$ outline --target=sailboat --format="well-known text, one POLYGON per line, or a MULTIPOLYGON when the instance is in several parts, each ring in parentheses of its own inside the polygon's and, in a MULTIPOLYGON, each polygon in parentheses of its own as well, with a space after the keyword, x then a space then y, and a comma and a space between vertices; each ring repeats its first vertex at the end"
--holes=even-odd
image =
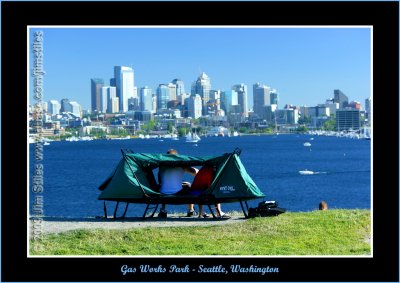
POLYGON ((185 136, 186 138, 186 142, 189 142, 196 143, 201 140, 199 136, 198 137, 197 133, 194 133, 190 132, 185 136))

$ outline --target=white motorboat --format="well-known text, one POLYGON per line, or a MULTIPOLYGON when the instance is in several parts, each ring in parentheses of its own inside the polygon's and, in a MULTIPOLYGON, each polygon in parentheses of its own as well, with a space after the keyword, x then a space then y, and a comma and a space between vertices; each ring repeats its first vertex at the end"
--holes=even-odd
POLYGON ((300 173, 298 174, 305 175, 310 175, 314 174, 314 172, 306 169, 304 170, 297 171, 300 173))

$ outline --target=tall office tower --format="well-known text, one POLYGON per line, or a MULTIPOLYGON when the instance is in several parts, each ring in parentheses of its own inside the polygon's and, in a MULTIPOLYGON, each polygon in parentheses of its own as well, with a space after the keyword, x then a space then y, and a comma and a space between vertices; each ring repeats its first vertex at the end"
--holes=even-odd
POLYGON ((101 89, 104 85, 104 80, 99 78, 94 78, 92 79, 91 80, 91 109, 93 112, 98 111, 100 111, 100 103, 101 89))
POLYGON ((115 78, 111 78, 110 81, 110 86, 116 87, 115 78))
POLYGON ((157 89, 157 110, 167 109, 167 104, 170 99, 169 94, 169 89, 168 85, 164 84, 160 84, 158 88, 157 89))
POLYGON ((370 120, 371 114, 371 98, 367 98, 366 100, 365 98, 365 107, 366 117, 369 121, 370 120))
POLYGON ((233 108, 233 106, 237 106, 238 104, 238 93, 234 90, 228 90, 230 91, 225 91, 221 93, 221 108, 225 111, 226 115, 228 115, 232 112, 233 108))
POLYGON ((53 115, 55 115, 60 114, 61 104, 56 100, 50 100, 48 103, 48 114, 53 115))
POLYGON ((139 99, 140 103, 140 110, 143 111, 152 111, 152 89, 146 86, 140 89, 140 95, 139 99))
POLYGON ((202 116, 202 100, 200 96, 201 95, 195 94, 195 95, 191 95, 190 97, 186 99, 185 104, 187 108, 188 112, 188 117, 191 117, 196 119, 202 116))
POLYGON ((169 101, 174 100, 178 99, 177 98, 177 86, 175 84, 171 83, 168 84, 169 92, 169 101))
POLYGON ((63 99, 61 99, 61 106, 60 113, 65 112, 67 112, 67 110, 65 110, 67 107, 68 102, 69 104, 69 99, 65 98, 63 99))
POLYGON ((202 100, 203 110, 203 115, 206 115, 207 108, 206 105, 209 100, 210 100, 210 96, 209 96, 211 88, 210 78, 203 72, 201 74, 196 81, 192 85, 192 89, 191 93, 192 95, 197 94, 199 94, 202 100))
POLYGON ((134 96, 134 71, 132 68, 124 66, 114 66, 114 74, 116 89, 116 94, 119 99, 120 107, 120 112, 128 112, 128 99, 134 96))
POLYGON ((334 101, 335 103, 339 103, 339 109, 342 109, 348 106, 348 97, 342 92, 338 89, 337 89, 335 90, 334 91, 334 101))
POLYGON ((243 84, 234 85, 232 88, 232 90, 236 91, 238 96, 238 100, 239 110, 243 117, 248 117, 248 96, 247 85, 243 84))
POLYGON ((279 96, 278 92, 274 89, 273 88, 270 92, 270 104, 273 104, 278 105, 279 96))
POLYGON ((257 83, 253 85, 253 105, 254 113, 258 115, 261 119, 265 117, 265 106, 271 105, 270 94, 271 88, 267 86, 257 83))
POLYGON ((100 111, 103 113, 114 113, 112 112, 111 111, 111 107, 112 108, 110 104, 113 97, 116 97, 116 87, 110 86, 106 86, 101 88, 101 100, 100 111))
POLYGON ((178 79, 174 79, 171 83, 176 85, 176 97, 178 97, 185 93, 184 84, 182 80, 178 79))

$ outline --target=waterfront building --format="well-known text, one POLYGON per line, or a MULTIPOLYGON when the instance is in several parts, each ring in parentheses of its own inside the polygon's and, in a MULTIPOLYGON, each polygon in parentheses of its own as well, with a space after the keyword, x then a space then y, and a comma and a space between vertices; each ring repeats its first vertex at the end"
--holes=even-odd
POLYGON ((120 111, 124 113, 128 111, 128 99, 134 96, 134 71, 132 68, 124 66, 114 66, 114 74, 116 89, 116 94, 119 99, 120 106, 119 104, 120 111))
POLYGON ((232 89, 233 90, 237 92, 238 98, 239 111, 242 115, 243 117, 247 118, 248 116, 248 96, 247 85, 243 84, 238 84, 233 86, 232 89))
POLYGON ((335 89, 334 92, 334 101, 335 103, 339 103, 339 109, 342 109, 348 106, 348 98, 343 92, 338 89, 335 89))
POLYGON ((99 78, 92 78, 91 81, 91 109, 93 112, 100 111, 101 97, 101 89, 104 85, 104 80, 99 78))
POLYGON ((147 86, 145 86, 140 89, 140 94, 139 98, 140 104, 140 110, 143 111, 152 111, 152 89, 147 86))
POLYGON ((359 130, 361 126, 361 111, 358 109, 353 109, 347 108, 349 109, 340 109, 336 111, 336 127, 338 131, 348 130, 352 129, 353 130, 359 130))

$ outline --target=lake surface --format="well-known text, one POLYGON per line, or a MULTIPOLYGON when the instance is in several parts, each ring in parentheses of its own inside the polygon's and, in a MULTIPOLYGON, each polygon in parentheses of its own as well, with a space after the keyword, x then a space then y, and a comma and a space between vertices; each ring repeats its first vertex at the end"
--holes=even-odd
MULTIPOLYGON (((319 202, 325 200, 330 208, 356 209, 371 209, 371 141, 321 136, 297 135, 280 135, 244 136, 236 137, 204 137, 195 145, 184 140, 154 139, 104 140, 69 142, 53 142, 44 148, 44 189, 43 196, 45 216, 84 217, 103 216, 103 201, 96 200, 99 194, 98 187, 111 173, 121 158, 121 149, 130 149, 135 152, 154 153, 164 153, 171 148, 175 148, 182 154, 201 156, 217 155, 227 152, 231 152, 237 147, 242 149, 241 160, 249 174, 266 196, 265 200, 274 200, 289 211, 309 211, 317 209, 319 202), (307 169, 317 173, 312 175, 301 175, 298 171, 307 169), (306 142, 312 143, 310 147, 302 146, 306 142)), ((126 216, 141 216, 143 212, 143 205, 131 204, 126 216)), ((239 202, 231 204, 223 204, 223 211, 241 210, 239 202)), ((170 206, 166 209, 171 212, 186 212, 186 206, 170 206)), ((30 181, 32 174, 33 151, 34 146, 30 143, 30 181)), ((109 215, 113 212, 114 204, 108 202, 109 215)), ((262 199, 249 202, 250 206, 256 206, 262 199)))

